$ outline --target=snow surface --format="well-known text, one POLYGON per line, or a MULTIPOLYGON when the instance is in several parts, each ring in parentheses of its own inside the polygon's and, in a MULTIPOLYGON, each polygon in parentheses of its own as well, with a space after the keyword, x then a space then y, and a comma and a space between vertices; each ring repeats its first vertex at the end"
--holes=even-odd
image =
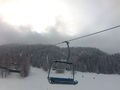
POLYGON ((52 85, 48 83, 47 76, 47 72, 45 72, 41 69, 33 68, 31 68, 31 72, 29 77, 25 78, 21 78, 18 74, 13 73, 6 78, 4 78, 0 77, 0 90, 120 90, 120 75, 108 75, 100 74, 88 73, 84 73, 78 72, 76 75, 76 79, 77 79, 79 83, 76 85, 52 85))

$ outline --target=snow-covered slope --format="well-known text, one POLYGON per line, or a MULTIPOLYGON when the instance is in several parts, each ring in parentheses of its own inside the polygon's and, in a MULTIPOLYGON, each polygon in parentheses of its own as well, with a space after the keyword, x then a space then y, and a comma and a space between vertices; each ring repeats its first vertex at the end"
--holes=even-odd
POLYGON ((44 72, 43 70, 35 68, 31 68, 31 72, 29 77, 22 79, 24 78, 21 78, 18 74, 14 74, 16 73, 10 75, 6 78, 4 78, 0 77, 0 90, 120 90, 120 75, 107 75, 99 74, 87 73, 83 73, 79 72, 76 74, 76 78, 79 82, 78 84, 74 86, 72 85, 52 85, 48 83, 47 78, 47 72, 44 72))

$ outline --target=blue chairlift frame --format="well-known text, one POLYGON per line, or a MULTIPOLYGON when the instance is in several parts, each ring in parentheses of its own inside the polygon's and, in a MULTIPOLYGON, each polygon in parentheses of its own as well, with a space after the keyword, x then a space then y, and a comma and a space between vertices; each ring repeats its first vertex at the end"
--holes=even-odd
POLYGON ((48 72, 48 80, 50 84, 64 84, 71 85, 75 85, 79 82, 75 80, 74 79, 74 67, 73 63, 71 63, 63 61, 53 61, 53 63, 52 63, 48 72), (67 64, 71 66, 72 66, 72 71, 73 77, 71 78, 66 78, 54 77, 50 77, 50 73, 52 69, 52 66, 57 63, 62 63, 67 64))
POLYGON ((74 67, 73 63, 68 62, 70 58, 70 51, 69 42, 67 41, 62 42, 65 43, 66 43, 68 51, 68 53, 66 61, 53 61, 49 69, 48 74, 48 80, 50 84, 62 84, 75 85, 79 82, 75 80, 74 79, 74 73, 75 75, 74 71, 74 67), (71 78, 66 78, 54 77, 50 77, 50 73, 54 63, 55 65, 57 63, 62 63, 67 64, 73 67, 72 71, 73 77, 71 78))

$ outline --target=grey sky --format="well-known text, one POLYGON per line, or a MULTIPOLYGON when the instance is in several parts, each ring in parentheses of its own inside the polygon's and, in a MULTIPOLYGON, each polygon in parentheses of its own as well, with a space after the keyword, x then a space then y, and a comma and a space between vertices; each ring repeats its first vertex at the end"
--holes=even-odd
MULTIPOLYGON (((70 39, 75 37, 80 36, 94 32, 111 27, 120 24, 120 1, 118 0, 61 0, 68 5, 69 5, 72 10, 73 17, 75 22, 72 22, 75 28, 72 29, 75 30, 76 34, 72 35, 73 36, 66 34, 66 29, 69 30, 69 28, 72 28, 72 26, 69 27, 67 23, 58 18, 56 21, 56 24, 53 26, 47 26, 46 30, 48 30, 48 32, 46 33, 38 33, 32 30, 33 29, 29 26, 24 26, 15 27, 9 24, 2 21, 2 19, 0 19, 0 45, 12 43, 21 43, 36 44, 40 43, 47 44, 53 44, 59 42, 60 42, 63 40, 70 39), (61 30, 62 32, 59 31, 61 30), (65 34, 64 32, 65 30, 65 34)), ((94 47, 95 47, 110 53, 115 53, 120 52, 120 28, 116 28, 118 29, 101 34, 96 35, 91 37, 82 39, 77 41, 71 42, 71 46, 94 47)))

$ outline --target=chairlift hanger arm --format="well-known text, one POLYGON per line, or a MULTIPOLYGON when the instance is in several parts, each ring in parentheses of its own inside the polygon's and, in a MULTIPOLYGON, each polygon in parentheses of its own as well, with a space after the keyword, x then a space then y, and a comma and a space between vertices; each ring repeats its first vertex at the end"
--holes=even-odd
POLYGON ((65 41, 62 43, 66 43, 68 51, 67 59, 67 63, 69 61, 70 57, 70 50, 69 41, 65 41))

